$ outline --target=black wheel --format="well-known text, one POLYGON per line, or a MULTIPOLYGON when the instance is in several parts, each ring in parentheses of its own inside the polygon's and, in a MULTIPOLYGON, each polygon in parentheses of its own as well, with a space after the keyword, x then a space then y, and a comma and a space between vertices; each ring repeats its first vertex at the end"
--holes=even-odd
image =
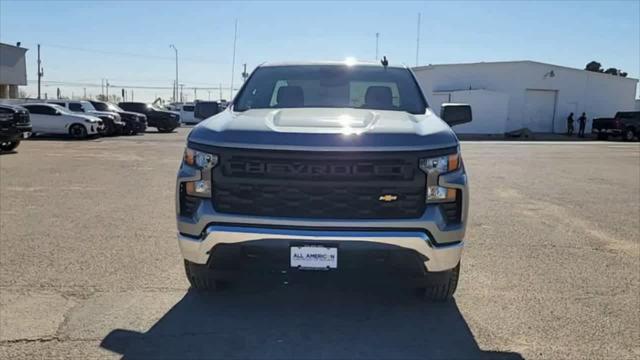
POLYGON ((633 141, 636 135, 634 129, 632 128, 627 128, 624 133, 624 140, 627 141, 633 141))
POLYGON ((217 282, 212 275, 211 271, 206 264, 198 264, 185 260, 184 263, 186 275, 191 287, 197 290, 208 291, 215 291, 218 287, 217 282))
POLYGON ((460 263, 455 268, 448 271, 427 274, 427 284, 423 294, 425 300, 436 302, 445 302, 452 299, 457 287, 460 270, 460 263))
POLYGON ((158 128, 158 131, 161 133, 169 133, 174 132, 172 131, 176 128, 158 128))
POLYGON ((20 142, 21 141, 9 141, 7 142, 0 142, 0 151, 5 151, 7 152, 12 151, 17 148, 20 142))
POLYGON ((85 127, 83 125, 79 124, 73 124, 69 129, 69 134, 75 139, 82 139, 87 137, 87 131, 85 127))

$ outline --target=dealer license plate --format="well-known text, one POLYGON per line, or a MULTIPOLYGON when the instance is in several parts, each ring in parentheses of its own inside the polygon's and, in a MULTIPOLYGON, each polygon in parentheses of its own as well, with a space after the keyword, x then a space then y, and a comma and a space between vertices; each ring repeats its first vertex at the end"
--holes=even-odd
POLYGON ((318 270, 337 269, 337 247, 313 246, 292 246, 290 249, 290 261, 291 267, 296 268, 312 270, 318 270))

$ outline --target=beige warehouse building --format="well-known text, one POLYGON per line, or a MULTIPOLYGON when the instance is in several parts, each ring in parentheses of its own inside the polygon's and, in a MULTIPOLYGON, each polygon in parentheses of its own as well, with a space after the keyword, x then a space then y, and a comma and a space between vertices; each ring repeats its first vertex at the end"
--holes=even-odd
POLYGON ((3 43, 0 43, 0 99, 13 98, 18 98, 19 94, 19 86, 26 86, 27 84, 26 66, 25 55, 28 49, 3 43))

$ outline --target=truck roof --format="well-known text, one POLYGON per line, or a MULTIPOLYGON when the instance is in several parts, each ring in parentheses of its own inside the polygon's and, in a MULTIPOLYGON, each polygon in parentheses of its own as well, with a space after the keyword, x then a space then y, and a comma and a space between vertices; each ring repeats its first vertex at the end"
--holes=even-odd
MULTIPOLYGON (((340 61, 298 61, 276 62, 265 62, 258 67, 292 66, 319 65, 347 66, 375 66, 384 67, 379 61, 373 61, 353 60, 348 59, 340 61)), ((394 65, 390 64, 386 67, 395 68, 408 68, 403 65, 394 65)))

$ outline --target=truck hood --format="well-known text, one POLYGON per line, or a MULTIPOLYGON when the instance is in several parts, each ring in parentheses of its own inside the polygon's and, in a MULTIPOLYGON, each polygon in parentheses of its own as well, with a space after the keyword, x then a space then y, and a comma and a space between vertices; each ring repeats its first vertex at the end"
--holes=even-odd
POLYGON ((347 150, 364 151, 423 150, 458 146, 458 140, 450 127, 439 118, 429 109, 423 114, 416 115, 400 111, 371 110, 344 108, 292 108, 290 109, 254 109, 241 112, 234 112, 228 109, 198 124, 189 135, 190 142, 208 145, 228 147, 277 149, 300 149, 320 151, 334 151, 347 150))
POLYGON ((88 114, 82 114, 74 113, 72 114, 66 114, 71 116, 73 116, 72 117, 84 120, 88 120, 92 122, 96 122, 97 123, 102 121, 101 119, 96 116, 88 114))

